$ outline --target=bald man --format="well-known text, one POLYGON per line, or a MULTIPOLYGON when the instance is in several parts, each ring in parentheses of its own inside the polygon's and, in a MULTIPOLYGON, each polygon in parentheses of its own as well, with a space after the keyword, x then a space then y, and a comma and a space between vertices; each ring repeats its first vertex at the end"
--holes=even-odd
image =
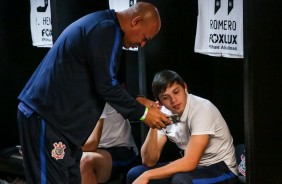
POLYGON ((18 97, 20 102, 18 106, 18 121, 26 179, 28 184, 51 183, 81 183, 80 168, 81 148, 91 133, 102 112, 106 101, 126 119, 139 119, 152 128, 164 128, 172 122, 159 110, 154 102, 140 97, 135 99, 126 92, 119 84, 116 77, 123 47, 127 48, 134 47, 142 47, 160 31, 161 23, 158 11, 151 3, 140 2, 123 11, 105 10, 92 13, 81 18, 67 27, 58 38, 31 77, 18 97))

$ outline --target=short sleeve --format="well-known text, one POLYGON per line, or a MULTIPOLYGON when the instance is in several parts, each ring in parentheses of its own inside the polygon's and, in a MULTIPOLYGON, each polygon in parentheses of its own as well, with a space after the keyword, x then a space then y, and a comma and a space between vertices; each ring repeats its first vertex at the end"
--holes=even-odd
POLYGON ((107 118, 107 110, 109 105, 107 102, 104 107, 103 111, 100 117, 100 119, 104 119, 107 118))

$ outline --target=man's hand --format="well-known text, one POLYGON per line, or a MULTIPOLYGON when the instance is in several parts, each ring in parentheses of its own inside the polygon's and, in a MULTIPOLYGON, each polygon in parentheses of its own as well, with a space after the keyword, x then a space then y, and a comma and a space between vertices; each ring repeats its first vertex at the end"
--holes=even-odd
POLYGON ((152 128, 163 129, 161 128, 166 128, 166 126, 172 124, 171 119, 170 121, 169 116, 163 113, 157 108, 151 107, 153 108, 148 108, 148 111, 146 116, 144 120, 145 124, 152 128))
POLYGON ((172 123, 168 115, 165 114, 160 111, 160 106, 158 102, 155 102, 150 100, 143 97, 137 97, 137 101, 147 107, 148 107, 148 111, 145 119, 144 120, 145 124, 152 128, 163 129, 161 128, 166 128, 166 126, 171 124, 172 123))

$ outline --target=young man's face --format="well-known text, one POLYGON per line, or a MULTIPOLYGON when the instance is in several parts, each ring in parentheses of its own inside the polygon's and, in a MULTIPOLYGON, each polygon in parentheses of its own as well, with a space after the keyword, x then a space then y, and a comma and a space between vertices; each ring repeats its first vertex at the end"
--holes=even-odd
POLYGON ((182 115, 183 112, 186 104, 187 99, 187 95, 184 88, 180 85, 176 83, 175 83, 172 85, 167 87, 165 91, 159 95, 159 97, 161 104, 165 106, 168 109, 174 114, 182 115))

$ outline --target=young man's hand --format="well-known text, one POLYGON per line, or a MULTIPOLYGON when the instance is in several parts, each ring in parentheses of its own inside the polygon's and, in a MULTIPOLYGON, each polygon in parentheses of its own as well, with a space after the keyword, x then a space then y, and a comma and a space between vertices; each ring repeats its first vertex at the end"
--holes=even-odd
POLYGON ((147 178, 145 173, 147 172, 144 173, 137 178, 133 183, 134 184, 148 184, 149 183, 149 179, 147 178))

